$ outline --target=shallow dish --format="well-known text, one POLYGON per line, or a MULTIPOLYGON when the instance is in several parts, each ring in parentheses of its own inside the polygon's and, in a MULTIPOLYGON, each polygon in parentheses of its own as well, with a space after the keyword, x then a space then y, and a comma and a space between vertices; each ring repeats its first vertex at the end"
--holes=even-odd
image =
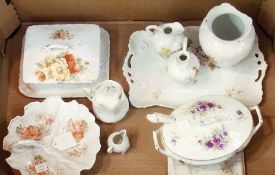
POLYGON ((220 68, 214 65, 211 59, 204 54, 199 44, 198 33, 199 35, 199 26, 187 26, 184 33, 189 39, 188 50, 195 54, 198 58, 200 62, 200 70, 197 76, 197 80, 190 88, 184 88, 177 86, 169 76, 167 72, 167 60, 163 59, 155 51, 150 44, 149 35, 147 31, 137 31, 132 34, 129 41, 129 50, 124 62, 123 68, 123 73, 129 85, 129 100, 133 106, 140 108, 156 105, 173 108, 177 108, 184 102, 196 97, 207 95, 225 95, 238 100, 247 106, 253 106, 257 105, 261 102, 263 93, 262 88, 262 81, 265 75, 267 65, 264 59, 264 57, 258 46, 258 40, 256 38, 251 52, 245 59, 234 66, 229 68, 220 68))
POLYGON ((74 101, 65 103, 60 97, 50 97, 41 102, 33 102, 25 106, 23 116, 18 116, 11 120, 8 129, 8 135, 4 138, 3 145, 4 149, 12 152, 12 145, 21 140, 31 140, 38 141, 49 147, 53 147, 58 152, 67 160, 76 164, 82 169, 90 169, 93 165, 96 159, 96 156, 101 147, 99 139, 100 132, 100 128, 95 122, 95 118, 89 111, 87 107, 74 101), (66 140, 66 142, 62 141, 60 146, 54 145, 57 139, 62 140, 66 140), (69 142, 68 137, 71 138, 70 145, 63 145, 61 144, 69 142))

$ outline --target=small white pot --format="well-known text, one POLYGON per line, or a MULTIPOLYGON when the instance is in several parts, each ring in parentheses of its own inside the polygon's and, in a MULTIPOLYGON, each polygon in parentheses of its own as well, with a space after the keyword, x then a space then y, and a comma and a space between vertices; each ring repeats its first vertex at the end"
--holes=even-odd
POLYGON ((255 32, 251 18, 245 14, 240 12, 236 8, 231 5, 227 3, 224 3, 219 6, 212 8, 204 19, 200 27, 199 34, 199 40, 202 48, 206 55, 210 57, 215 65, 222 67, 228 67, 232 66, 236 64, 245 58, 251 52, 252 48, 255 38, 255 32))
POLYGON ((184 28, 180 23, 176 22, 172 23, 169 23, 158 26, 156 25, 150 25, 146 27, 146 30, 150 35, 151 44, 159 55, 164 58, 168 58, 172 53, 180 49, 181 49, 183 43, 184 37, 184 28))
POLYGON ((192 53, 187 51, 187 38, 185 38, 183 45, 183 50, 178 51, 171 55, 168 60, 167 65, 167 71, 169 76, 176 85, 182 87, 187 87, 193 84, 197 75, 199 71, 200 65, 198 58, 192 53))
POLYGON ((123 90, 123 89, 120 84, 114 81, 110 80, 106 80, 97 85, 94 91, 88 90, 89 89, 84 89, 88 99, 93 103, 93 111, 97 118, 106 123, 115 123, 123 119, 128 111, 129 109, 129 103, 128 99, 123 90))
POLYGON ((121 153, 123 154, 130 148, 130 144, 129 139, 127 135, 127 133, 125 129, 122 130, 117 132, 112 133, 108 138, 107 142, 108 146, 107 152, 109 153, 113 153, 113 152, 117 153, 121 153))

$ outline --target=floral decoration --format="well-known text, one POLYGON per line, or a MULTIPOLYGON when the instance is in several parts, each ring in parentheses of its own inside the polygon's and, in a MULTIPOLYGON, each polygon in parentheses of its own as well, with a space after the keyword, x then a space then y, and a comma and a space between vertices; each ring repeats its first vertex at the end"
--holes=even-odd
POLYGON ((225 95, 229 97, 236 97, 240 95, 240 94, 244 92, 241 90, 235 89, 237 88, 232 87, 232 88, 225 91, 225 95))
POLYGON ((163 57, 168 58, 172 53, 173 52, 171 48, 166 47, 162 47, 159 53, 159 55, 163 57))
POLYGON ((198 140, 198 143, 202 145, 202 146, 208 150, 209 149, 220 150, 224 149, 229 142, 230 140, 228 133, 223 127, 223 129, 219 129, 217 128, 215 129, 214 129, 211 136, 206 136, 202 139, 198 140))
POLYGON ((201 116, 207 114, 207 112, 211 111, 215 111, 217 109, 221 109, 222 107, 222 106, 213 102, 205 101, 198 101, 196 102, 191 106, 189 110, 190 110, 190 112, 194 115, 199 115, 201 116))
POLYGON ((47 56, 42 62, 38 63, 37 64, 37 65, 39 69, 35 74, 37 76, 38 80, 42 82, 48 79, 52 79, 59 82, 67 81, 72 80, 77 80, 78 78, 79 73, 83 73, 86 68, 86 66, 90 64, 88 61, 84 61, 80 58, 75 58, 73 54, 65 52, 61 52, 61 53, 55 56, 47 56))
POLYGON ((46 114, 41 114, 43 115, 37 115, 36 117, 36 121, 40 124, 34 125, 29 125, 25 127, 20 124, 20 125, 16 127, 16 134, 19 135, 20 139, 25 140, 33 140, 40 141, 43 137, 45 135, 50 132, 50 127, 53 121, 54 121, 52 117, 50 115, 46 114))
POLYGON ((71 132, 75 140, 78 142, 82 139, 83 139, 88 128, 88 125, 86 121, 84 120, 74 121, 71 119, 70 119, 67 124, 66 129, 69 132, 71 132))
POLYGON ((43 156, 39 155, 35 155, 31 164, 26 168, 28 172, 32 175, 51 175, 53 174, 49 171, 48 167, 47 170, 44 171, 39 173, 36 172, 36 166, 47 162, 45 158, 43 156))
POLYGON ((69 31, 62 29, 58 29, 60 30, 57 30, 53 33, 51 34, 50 38, 53 39, 60 39, 64 40, 67 39, 72 39, 73 37, 74 36, 70 34, 69 31))
POLYGON ((195 46, 191 40, 188 40, 188 50, 195 54, 199 60, 201 65, 203 66, 207 66, 212 70, 216 69, 214 68, 220 68, 215 65, 215 63, 214 65, 215 61, 206 55, 203 51, 201 47, 202 46, 195 46))
POLYGON ((73 148, 71 148, 73 149, 69 151, 68 154, 69 157, 79 157, 86 152, 87 148, 87 146, 79 147, 81 146, 77 146, 73 148))
POLYGON ((238 119, 245 119, 246 118, 241 110, 236 110, 236 113, 238 117, 238 119))
POLYGON ((42 131, 41 127, 32 125, 30 125, 26 127, 23 127, 20 123, 20 125, 16 127, 16 132, 20 137, 23 140, 34 140, 38 141, 41 140, 42 136, 42 131))

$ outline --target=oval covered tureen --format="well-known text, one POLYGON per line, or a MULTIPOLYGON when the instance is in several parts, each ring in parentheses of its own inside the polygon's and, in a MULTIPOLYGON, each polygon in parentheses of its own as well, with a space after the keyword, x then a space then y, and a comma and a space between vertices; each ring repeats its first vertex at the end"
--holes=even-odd
MULTIPOLYGON (((192 163, 193 164, 207 164, 216 163, 224 160, 232 156, 243 149, 249 142, 251 138, 263 123, 262 117, 258 107, 254 107, 259 117, 259 123, 254 127, 252 116, 249 109, 239 102, 231 98, 223 96, 205 96, 196 98, 185 103, 171 114, 167 116, 163 114, 154 113, 147 116, 150 121, 155 122, 160 122, 165 123, 162 128, 162 140, 164 145, 170 152, 169 156, 175 157, 183 161, 192 163)), ((157 134, 155 131, 154 135, 155 139, 157 134)), ((158 138, 154 140, 158 143, 158 138)))

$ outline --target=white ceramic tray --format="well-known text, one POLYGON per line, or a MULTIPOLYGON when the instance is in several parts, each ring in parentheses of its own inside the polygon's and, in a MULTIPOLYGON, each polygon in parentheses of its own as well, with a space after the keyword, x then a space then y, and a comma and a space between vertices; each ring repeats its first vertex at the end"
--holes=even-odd
POLYGON ((194 53, 199 58, 201 65, 198 76, 197 82, 189 88, 180 88, 174 84, 167 74, 166 65, 167 61, 159 56, 149 44, 149 34, 145 31, 138 31, 133 33, 130 38, 129 45, 129 50, 124 62, 123 68, 123 73, 130 87, 129 94, 129 99, 133 106, 141 108, 157 105, 166 107, 175 108, 179 107, 184 102, 195 97, 207 95, 225 95, 234 98, 238 100, 247 106, 254 106, 260 103, 262 99, 262 83, 267 67, 264 57, 258 46, 258 40, 256 38, 252 51, 244 60, 233 67, 227 68, 221 68, 215 67, 207 56, 202 51, 198 39, 198 26, 190 26, 185 28, 185 34, 191 41, 188 49, 194 53))
MULTIPOLYGON (((100 48, 101 46, 100 55, 100 71, 98 80, 94 83, 80 84, 80 83, 64 85, 58 85, 60 84, 52 85, 41 85, 27 84, 23 82, 22 75, 22 71, 23 58, 22 56, 20 64, 19 85, 19 91, 23 94, 29 97, 38 98, 46 98, 52 96, 59 96, 63 98, 81 97, 85 97, 86 96, 82 88, 94 88, 99 82, 110 79, 109 78, 109 66, 110 48, 110 44, 109 35, 107 31, 102 28, 100 28, 101 32, 101 39, 100 48)), ((23 55, 23 50, 22 48, 22 54, 20 55, 23 55)))
POLYGON ((245 175, 245 170, 244 157, 243 152, 242 152, 237 155, 229 160, 218 164, 209 165, 205 166, 194 166, 183 163, 170 158, 168 158, 168 175, 245 175))

